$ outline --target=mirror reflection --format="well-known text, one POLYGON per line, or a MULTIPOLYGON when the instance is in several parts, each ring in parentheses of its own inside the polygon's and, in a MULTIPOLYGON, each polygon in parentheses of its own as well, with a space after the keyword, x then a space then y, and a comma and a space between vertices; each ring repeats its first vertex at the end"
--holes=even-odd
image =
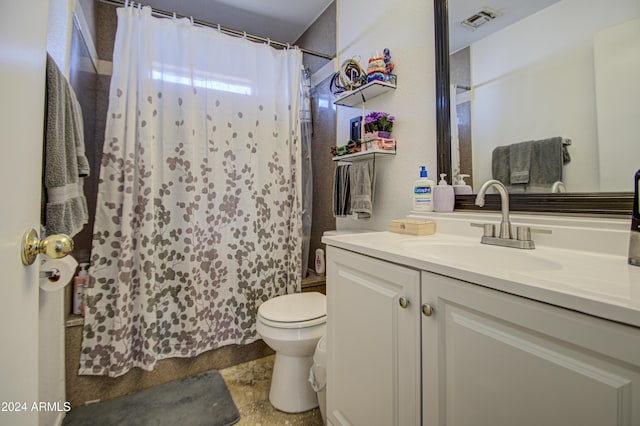
POLYGON ((464 185, 461 175, 470 175, 466 180, 475 193, 484 181, 494 178, 503 181, 512 193, 632 191, 634 173, 640 166, 640 143, 634 128, 640 111, 640 85, 637 81, 640 71, 640 0, 538 0, 449 0, 449 20, 452 173, 454 184, 464 185))

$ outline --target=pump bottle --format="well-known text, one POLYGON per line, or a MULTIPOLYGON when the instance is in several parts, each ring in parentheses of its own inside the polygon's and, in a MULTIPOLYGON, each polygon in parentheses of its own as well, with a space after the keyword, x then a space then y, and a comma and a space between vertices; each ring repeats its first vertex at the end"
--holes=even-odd
POLYGON ((445 181, 446 174, 442 173, 440 176, 440 180, 438 184, 434 189, 434 194, 433 198, 434 210, 437 212, 452 212, 454 208, 455 201, 455 197, 454 190, 453 186, 447 184, 446 179, 445 181))
POLYGON ((414 182, 413 191, 413 210, 421 212, 430 212, 434 211, 433 195, 434 181, 428 179, 428 174, 426 166, 420 166, 420 178, 414 182))
POLYGON ((89 283, 89 278, 87 269, 89 265, 88 263, 80 263, 80 270, 78 274, 74 279, 73 300, 73 314, 78 315, 84 315, 84 296, 85 290, 89 283))
POLYGON ((468 185, 464 179, 465 177, 469 177, 469 175, 465 174, 460 174, 457 179, 454 183, 453 187, 454 191, 455 194, 460 195, 467 195, 472 194, 472 189, 470 185, 468 185))

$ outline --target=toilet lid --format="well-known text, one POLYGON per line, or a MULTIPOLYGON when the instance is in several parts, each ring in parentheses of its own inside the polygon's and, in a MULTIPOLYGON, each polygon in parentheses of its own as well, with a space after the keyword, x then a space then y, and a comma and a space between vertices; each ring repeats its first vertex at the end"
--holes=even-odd
POLYGON ((305 293, 298 293, 279 296, 265 302, 258 307, 258 314, 262 317, 268 320, 278 322, 300 322, 307 321, 326 316, 326 296, 317 292, 309 292, 305 293))

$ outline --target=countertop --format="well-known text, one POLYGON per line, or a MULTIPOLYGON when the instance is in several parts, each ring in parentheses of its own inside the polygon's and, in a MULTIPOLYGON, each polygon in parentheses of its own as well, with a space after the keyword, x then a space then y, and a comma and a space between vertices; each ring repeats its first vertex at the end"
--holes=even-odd
MULTIPOLYGON (((420 270, 432 272, 531 299, 640 328, 640 268, 628 265, 626 256, 619 254, 603 253, 542 245, 533 250, 522 250, 481 244, 478 236, 468 236, 438 233, 430 236, 414 236, 385 232, 372 232, 322 237, 322 242, 329 245, 420 270)), ((584 229, 579 229, 575 232, 589 232, 584 229)))

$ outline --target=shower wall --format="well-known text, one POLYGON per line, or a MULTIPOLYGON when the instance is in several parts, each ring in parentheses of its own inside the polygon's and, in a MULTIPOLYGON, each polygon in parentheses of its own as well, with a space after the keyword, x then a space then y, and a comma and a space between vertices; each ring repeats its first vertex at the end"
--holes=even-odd
MULTIPOLYGON (((312 160, 313 186, 312 225, 309 254, 309 267, 313 268, 316 248, 325 248, 321 241, 323 231, 336 229, 336 222, 331 210, 332 200, 332 187, 334 166, 330 153, 330 148, 336 144, 336 111, 333 102, 333 96, 329 90, 330 76, 311 89, 312 102, 312 113, 313 127, 311 156, 312 160)), ((294 44, 310 50, 335 55, 336 50, 336 5, 334 1, 294 44)), ((303 63, 312 76, 328 63, 328 60, 305 54, 303 58, 303 63)))
MULTIPOLYGON (((260 340, 248 345, 231 345, 207 352, 195 358, 173 358, 160 361, 154 371, 149 372, 137 369, 117 378, 94 376, 78 376, 82 334, 82 317, 68 314, 65 338, 67 400, 75 407, 97 400, 111 399, 153 386, 214 369, 219 369, 273 354, 272 350, 260 340)), ((114 6, 101 3, 96 0, 79 0, 78 5, 83 10, 88 26, 89 38, 93 41, 98 58, 98 72, 91 77, 94 81, 92 88, 82 88, 91 106, 83 109, 87 122, 86 154, 92 166, 91 176, 85 183, 85 191, 90 211, 90 224, 75 238, 76 248, 74 254, 80 257, 86 256, 90 253, 100 161, 104 139, 110 81, 110 65, 112 60, 117 20, 114 6)), ((313 225, 310 252, 321 246, 320 240, 323 230, 335 229, 335 220, 331 214, 331 189, 333 165, 329 153, 330 146, 335 144, 335 111, 332 104, 327 80, 316 87, 313 94, 314 134, 312 142, 312 153, 314 173, 313 225)), ((331 53, 335 53, 335 5, 331 5, 296 44, 301 47, 331 53)), ((305 66, 313 72, 326 64, 327 60, 316 60, 305 55, 305 66)), ((317 282, 305 287, 303 291, 324 291, 324 283, 317 282)), ((66 312, 70 312, 71 291, 67 291, 66 312)), ((81 75, 81 79, 88 79, 87 75, 81 75)))

